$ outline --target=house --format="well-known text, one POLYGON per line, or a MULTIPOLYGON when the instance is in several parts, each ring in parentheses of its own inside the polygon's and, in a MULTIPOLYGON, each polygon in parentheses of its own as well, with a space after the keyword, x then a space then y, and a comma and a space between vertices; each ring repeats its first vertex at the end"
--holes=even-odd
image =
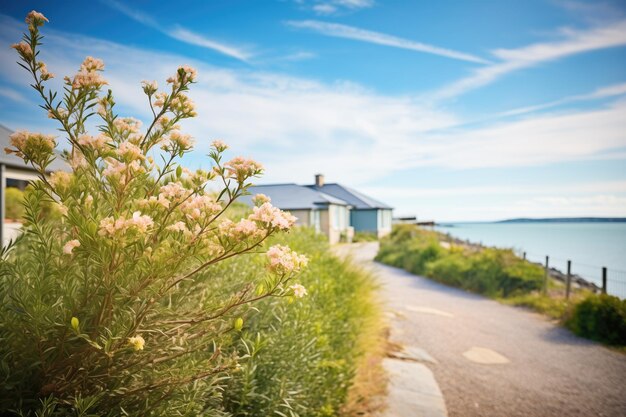
POLYGON ((271 198, 273 205, 284 211, 288 211, 298 219, 296 223, 298 225, 313 227, 316 231, 325 233, 328 237, 331 245, 342 240, 352 241, 353 230, 350 226, 350 207, 345 201, 319 191, 292 183, 281 184, 259 185, 250 187, 250 195, 241 197, 240 201, 252 206, 252 197, 256 194, 263 194, 271 198))
MULTIPOLYGON (((12 187, 22 190, 27 186, 29 182, 38 179, 37 172, 29 165, 25 164, 22 159, 12 154, 7 154, 3 149, 11 147, 10 140, 10 135, 14 132, 0 124, 0 229, 0 244, 3 244, 11 238, 16 236, 20 226, 20 223, 5 223, 5 189, 12 187)), ((61 158, 57 158, 52 162, 48 168, 48 172, 60 170, 68 170, 69 168, 61 158)))
POLYGON ((392 208, 357 191, 339 184, 325 184, 323 175, 317 174, 313 185, 299 185, 294 183, 263 185, 252 186, 249 190, 252 195, 242 197, 241 201, 252 206, 252 196, 256 194, 264 194, 270 197, 274 206, 289 212, 298 218, 297 224, 312 227, 328 236, 331 244, 341 241, 351 242, 355 231, 372 233, 379 237, 386 235, 391 231, 392 208))
POLYGON ((385 204, 344 185, 333 183, 325 184, 323 175, 319 174, 315 176, 315 184, 307 186, 312 189, 342 200, 351 206, 350 217, 350 224, 354 229, 355 232, 362 232, 375 234, 379 238, 391 232, 392 224, 392 212, 393 208, 385 204))

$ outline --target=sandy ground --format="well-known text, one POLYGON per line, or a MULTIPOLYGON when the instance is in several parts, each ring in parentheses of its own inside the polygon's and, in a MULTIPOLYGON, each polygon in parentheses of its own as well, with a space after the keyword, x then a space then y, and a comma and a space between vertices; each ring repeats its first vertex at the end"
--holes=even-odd
POLYGON ((428 364, 443 392, 449 415, 454 417, 489 416, 505 417, 510 416, 582 416, 626 416, 626 355, 603 346, 577 337, 541 316, 523 309, 503 305, 491 300, 438 284, 430 280, 412 275, 400 270, 371 262, 377 250, 377 243, 338 246, 339 253, 350 252, 356 260, 373 269, 379 276, 389 310, 397 313, 396 330, 404 343, 424 348, 438 363, 428 364))

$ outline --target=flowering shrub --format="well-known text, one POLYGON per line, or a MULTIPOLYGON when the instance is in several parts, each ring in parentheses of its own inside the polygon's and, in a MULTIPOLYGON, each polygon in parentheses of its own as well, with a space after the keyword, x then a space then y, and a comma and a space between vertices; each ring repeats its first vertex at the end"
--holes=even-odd
POLYGON ((237 364, 237 355, 223 355, 221 344, 243 327, 243 319, 237 316, 240 307, 271 296, 305 296, 306 289, 292 280, 308 261, 283 245, 268 248, 266 273, 255 281, 241 282, 217 290, 205 270, 222 261, 262 249, 268 237, 292 227, 296 218, 275 208, 261 195, 251 214, 241 220, 227 219, 230 206, 264 170, 258 162, 239 157, 223 162, 227 147, 222 141, 213 141, 209 155, 213 169, 191 172, 176 162, 193 148, 193 138, 181 132, 178 122, 196 115, 193 103, 186 93, 197 77, 195 69, 183 65, 167 81, 165 92, 153 81, 141 83, 153 118, 145 130, 137 119, 116 116, 113 92, 102 93, 104 62, 88 56, 73 77, 65 77, 61 94, 48 88, 46 82, 54 77, 38 56, 45 16, 34 11, 27 16, 28 30, 22 42, 13 46, 22 60, 19 64, 31 74, 33 88, 39 93, 49 117, 57 121, 70 146, 62 153, 71 170, 46 175, 48 167, 55 157, 58 138, 38 133, 17 132, 11 136, 11 151, 37 170, 40 180, 32 184, 25 197, 25 233, 0 253, 0 413, 10 410, 22 415, 199 415, 205 415, 220 395, 219 383, 237 364), (87 133, 86 123, 92 117, 100 118, 99 134, 87 133), (50 215, 51 205, 57 215, 50 215))

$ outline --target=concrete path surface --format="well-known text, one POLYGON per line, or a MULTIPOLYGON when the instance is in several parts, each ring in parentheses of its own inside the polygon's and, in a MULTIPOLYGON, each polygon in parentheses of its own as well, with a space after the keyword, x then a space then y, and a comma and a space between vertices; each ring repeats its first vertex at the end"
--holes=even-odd
MULTIPOLYGON (((340 254, 350 253, 356 261, 373 269, 379 277, 392 319, 392 337, 401 344, 416 349, 432 359, 420 361, 420 366, 427 366, 433 373, 443 394, 450 417, 495 416, 499 417, 600 416, 626 416, 626 355, 590 341, 575 336, 565 329, 530 311, 509 306, 410 274, 402 270, 371 262, 377 251, 377 242, 342 246, 337 249, 340 254)), ((392 391, 398 380, 392 373, 390 387, 392 391)), ((405 412, 402 417, 427 414, 421 413, 409 414, 405 412)))

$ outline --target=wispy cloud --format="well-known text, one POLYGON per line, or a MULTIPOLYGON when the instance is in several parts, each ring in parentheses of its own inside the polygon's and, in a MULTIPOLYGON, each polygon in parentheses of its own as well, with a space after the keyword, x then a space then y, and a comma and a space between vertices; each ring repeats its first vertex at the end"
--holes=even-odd
POLYGON ((564 39, 551 42, 537 43, 514 49, 496 49, 491 53, 502 61, 474 70, 470 76, 463 78, 444 87, 433 94, 434 99, 441 99, 459 96, 467 92, 489 84, 512 72, 527 68, 533 67, 545 62, 557 60, 569 56, 582 53, 626 45, 626 19, 610 24, 585 30, 561 29, 560 34, 564 39))
POLYGON ((104 4, 115 9, 130 18, 142 24, 158 31, 172 38, 185 43, 204 48, 213 50, 227 56, 243 61, 247 61, 252 55, 243 48, 231 45, 211 39, 180 26, 168 28, 164 27, 160 24, 152 17, 140 11, 130 8, 126 4, 113 0, 101 0, 104 4))
POLYGON ((437 55, 460 60, 483 64, 488 63, 488 61, 474 55, 422 43, 378 32, 358 28, 351 26, 314 20, 306 20, 302 21, 288 21, 287 25, 295 28, 311 30, 324 35, 334 37, 356 40, 381 45, 437 55))
POLYGON ((599 88, 590 93, 570 96, 549 102, 510 110, 496 114, 495 117, 502 117, 515 116, 539 111, 571 103, 608 98, 624 95, 626 94, 626 83, 625 83, 599 88))
POLYGON ((23 94, 11 88, 7 87, 1 87, 0 85, 0 96, 4 97, 14 102, 23 103, 29 103, 29 100, 26 99, 23 94))
POLYGON ((333 15, 350 11, 355 11, 372 7, 376 3, 372 0, 314 0, 310 1, 300 0, 296 0, 296 2, 311 10, 318 15, 333 15))

